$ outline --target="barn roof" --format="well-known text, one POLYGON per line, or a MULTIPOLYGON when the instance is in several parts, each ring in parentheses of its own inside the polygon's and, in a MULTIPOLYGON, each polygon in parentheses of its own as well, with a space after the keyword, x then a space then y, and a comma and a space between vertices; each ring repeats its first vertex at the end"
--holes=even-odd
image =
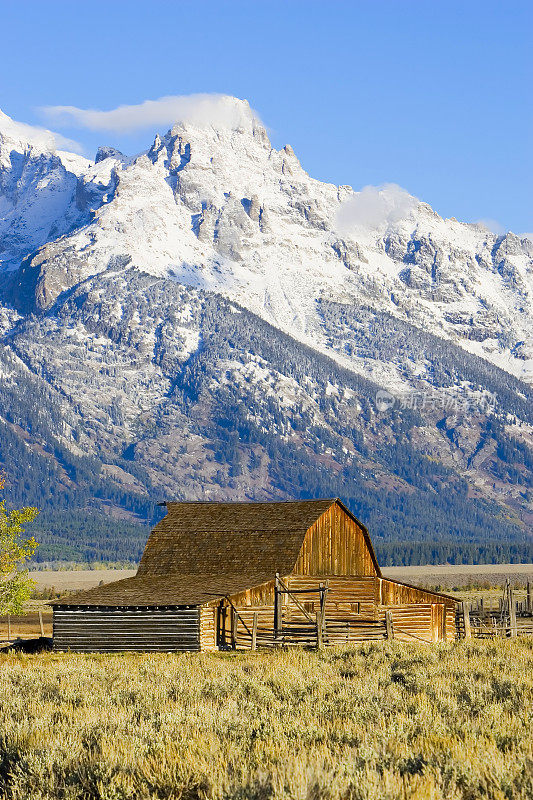
POLYGON ((336 499, 284 502, 249 503, 175 502, 166 503, 168 514, 153 530, 149 538, 136 576, 56 601, 54 605, 98 605, 123 606, 196 605, 259 585, 273 579, 276 572, 287 574, 293 570, 308 528, 336 501, 336 499))
POLYGON ((265 578, 265 573, 229 575, 219 575, 196 573, 191 575, 183 574, 177 576, 139 577, 135 576, 111 583, 53 602, 54 606, 156 607, 175 606, 196 606, 231 595, 249 588, 254 587, 273 579, 273 572, 265 578))

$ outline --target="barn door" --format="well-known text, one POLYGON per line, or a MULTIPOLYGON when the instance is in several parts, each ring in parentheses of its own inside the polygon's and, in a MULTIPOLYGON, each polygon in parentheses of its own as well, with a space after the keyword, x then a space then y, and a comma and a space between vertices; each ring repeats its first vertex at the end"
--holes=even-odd
POLYGON ((216 646, 220 649, 226 649, 229 640, 227 634, 226 627, 228 623, 228 609, 223 600, 221 601, 217 608, 216 623, 216 646))

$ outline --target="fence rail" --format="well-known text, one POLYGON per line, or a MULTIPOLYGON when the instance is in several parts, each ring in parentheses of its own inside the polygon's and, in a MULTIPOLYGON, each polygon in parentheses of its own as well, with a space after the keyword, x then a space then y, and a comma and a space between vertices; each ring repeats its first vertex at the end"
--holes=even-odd
POLYGON ((528 636, 533 635, 533 586, 528 581, 524 597, 518 598, 516 590, 511 588, 509 578, 501 597, 483 597, 471 602, 463 602, 456 616, 456 622, 457 634, 459 638, 486 638, 528 636))

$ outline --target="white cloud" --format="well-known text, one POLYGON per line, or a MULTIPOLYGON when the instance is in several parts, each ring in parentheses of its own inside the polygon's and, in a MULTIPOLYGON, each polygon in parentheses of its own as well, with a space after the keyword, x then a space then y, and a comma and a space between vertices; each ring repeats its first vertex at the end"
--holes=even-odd
POLYGON ((78 153, 83 153, 83 147, 77 142, 71 139, 67 138, 56 132, 43 128, 16 121, 0 111, 0 130, 5 134, 22 143, 29 142, 52 152, 58 149, 78 153))
POLYGON ((148 100, 136 105, 123 105, 108 111, 93 109, 83 109, 73 106, 49 106, 41 108, 41 112, 58 124, 87 128, 91 130, 110 131, 117 133, 129 133, 149 127, 171 125, 177 122, 183 122, 202 127, 213 125, 234 128, 246 125, 259 118, 246 101, 220 94, 194 94, 185 96, 168 96, 153 100, 148 100))
POLYGON ((343 202, 336 215, 336 225, 340 232, 348 234, 355 228, 376 228, 383 224, 397 221, 408 216, 419 204, 418 199, 396 184, 385 184, 381 186, 366 186, 343 202))
POLYGON ((498 236, 506 233, 507 231, 505 227, 500 223, 496 220, 491 218, 483 218, 476 221, 476 224, 482 225, 491 232, 498 236))

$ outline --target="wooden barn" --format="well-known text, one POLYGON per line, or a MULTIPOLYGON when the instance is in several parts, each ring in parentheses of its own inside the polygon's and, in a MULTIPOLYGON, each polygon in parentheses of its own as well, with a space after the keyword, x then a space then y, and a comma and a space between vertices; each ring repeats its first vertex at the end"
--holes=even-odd
POLYGON ((383 578, 367 530, 338 499, 304 501, 243 503, 166 502, 167 515, 151 532, 136 575, 54 602, 54 649, 83 652, 142 651, 194 651, 298 644, 325 645, 387 638, 432 641, 455 638, 455 600, 449 596, 383 578))

